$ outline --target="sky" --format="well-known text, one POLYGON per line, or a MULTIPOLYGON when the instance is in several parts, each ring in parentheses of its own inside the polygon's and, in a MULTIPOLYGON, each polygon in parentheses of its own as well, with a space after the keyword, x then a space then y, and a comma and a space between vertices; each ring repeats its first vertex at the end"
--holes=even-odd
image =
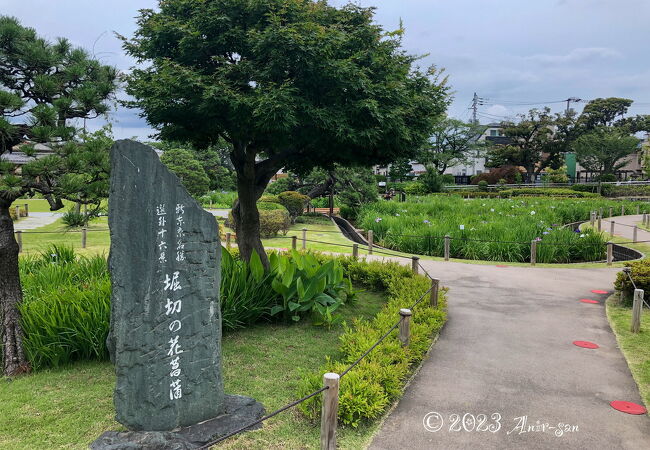
MULTIPOLYGON (((475 91, 481 99, 478 109, 480 123, 488 123, 511 118, 532 108, 550 107, 555 113, 564 110, 567 98, 574 97, 584 101, 571 105, 580 111, 586 100, 601 97, 623 97, 635 100, 629 114, 650 114, 650 53, 647 49, 650 33, 650 0, 357 0, 360 5, 376 7, 376 21, 388 30, 398 29, 401 20, 405 29, 403 46, 409 53, 426 56, 419 62, 423 66, 435 65, 446 70, 454 99, 448 111, 450 116, 465 120, 471 119, 470 105, 475 91)), ((25 25, 35 28, 40 34, 50 39, 62 36, 91 51, 106 64, 127 71, 134 63, 124 53, 114 32, 131 37, 135 29, 135 18, 140 8, 156 8, 156 0, 121 0, 101 1, 75 0, 0 0, 0 14, 15 16, 25 25)), ((119 107, 110 114, 115 138, 146 138, 154 132, 136 111, 119 107)), ((343 5, 345 0, 329 0, 332 5, 343 5)), ((103 123, 96 119, 91 126, 98 127, 103 123)))

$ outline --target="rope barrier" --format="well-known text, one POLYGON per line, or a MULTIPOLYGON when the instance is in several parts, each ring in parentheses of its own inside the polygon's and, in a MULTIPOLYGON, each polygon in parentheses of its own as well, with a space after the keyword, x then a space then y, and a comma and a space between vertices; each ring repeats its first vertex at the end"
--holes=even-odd
POLYGON ((314 392, 279 409, 253 422, 230 433, 215 440, 203 445, 198 449, 207 449, 212 446, 238 434, 275 416, 319 394, 330 388, 326 386, 314 392))
MULTIPOLYGON (((625 273, 632 284, 635 290, 638 289, 631 275, 631 271, 630 268, 627 268, 623 269, 624 274, 625 273)), ((643 302, 648 309, 650 309, 650 306, 646 301, 644 297, 643 302)))

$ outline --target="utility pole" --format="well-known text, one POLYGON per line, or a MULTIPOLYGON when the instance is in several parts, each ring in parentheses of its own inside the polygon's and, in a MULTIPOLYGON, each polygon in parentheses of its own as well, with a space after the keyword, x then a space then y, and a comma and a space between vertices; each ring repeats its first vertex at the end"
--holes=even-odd
POLYGON ((568 117, 570 110, 570 103, 573 102, 575 103, 580 102, 583 100, 575 97, 571 97, 567 99, 566 98, 567 105, 566 110, 566 114, 568 117))
POLYGON ((472 102, 472 106, 471 108, 473 111, 472 117, 473 117, 472 121, 474 125, 478 124, 477 114, 477 110, 479 102, 479 98, 476 93, 475 91, 474 93, 472 102))

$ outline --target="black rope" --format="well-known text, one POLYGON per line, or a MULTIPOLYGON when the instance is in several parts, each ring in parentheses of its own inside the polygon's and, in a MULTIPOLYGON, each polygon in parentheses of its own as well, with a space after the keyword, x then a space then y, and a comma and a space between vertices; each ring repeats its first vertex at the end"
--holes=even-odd
POLYGON ((340 375, 341 379, 344 376, 357 365, 373 350, 384 340, 389 336, 391 332, 395 330, 400 324, 403 320, 402 316, 399 321, 388 330, 379 340, 354 362, 340 375))
POLYGON ((207 449, 212 446, 238 434, 246 430, 251 427, 259 424, 275 416, 280 413, 298 405, 299 404, 321 393, 330 388, 326 386, 308 395, 285 406, 253 422, 230 433, 206 444, 202 445, 199 449, 207 449))

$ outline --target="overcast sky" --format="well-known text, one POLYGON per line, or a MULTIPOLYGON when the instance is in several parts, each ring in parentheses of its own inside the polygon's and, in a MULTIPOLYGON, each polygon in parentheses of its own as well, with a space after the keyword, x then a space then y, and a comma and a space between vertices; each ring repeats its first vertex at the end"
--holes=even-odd
MULTIPOLYGON (((389 30, 397 28, 401 19, 406 30, 404 45, 410 53, 429 55, 422 61, 423 65, 435 64, 446 69, 455 98, 448 115, 463 119, 471 117, 469 108, 474 91, 484 100, 479 109, 481 123, 496 121, 534 107, 544 107, 539 102, 547 103, 556 112, 567 106, 562 100, 572 97, 587 99, 614 96, 631 98, 637 102, 629 112, 650 114, 650 53, 648 49, 650 34, 650 0, 425 0, 364 0, 357 2, 365 6, 377 6, 376 20, 389 30)), ((103 62, 124 70, 133 64, 124 54, 113 32, 128 35, 133 33, 138 9, 156 7, 156 0, 121 0, 99 1, 77 0, 0 0, 0 14, 13 15, 48 38, 67 37, 75 44, 93 51, 103 62)), ((135 111, 120 108, 112 114, 116 138, 135 137, 145 138, 151 131, 135 111)), ((341 5, 346 1, 330 0, 332 4, 341 5)))

